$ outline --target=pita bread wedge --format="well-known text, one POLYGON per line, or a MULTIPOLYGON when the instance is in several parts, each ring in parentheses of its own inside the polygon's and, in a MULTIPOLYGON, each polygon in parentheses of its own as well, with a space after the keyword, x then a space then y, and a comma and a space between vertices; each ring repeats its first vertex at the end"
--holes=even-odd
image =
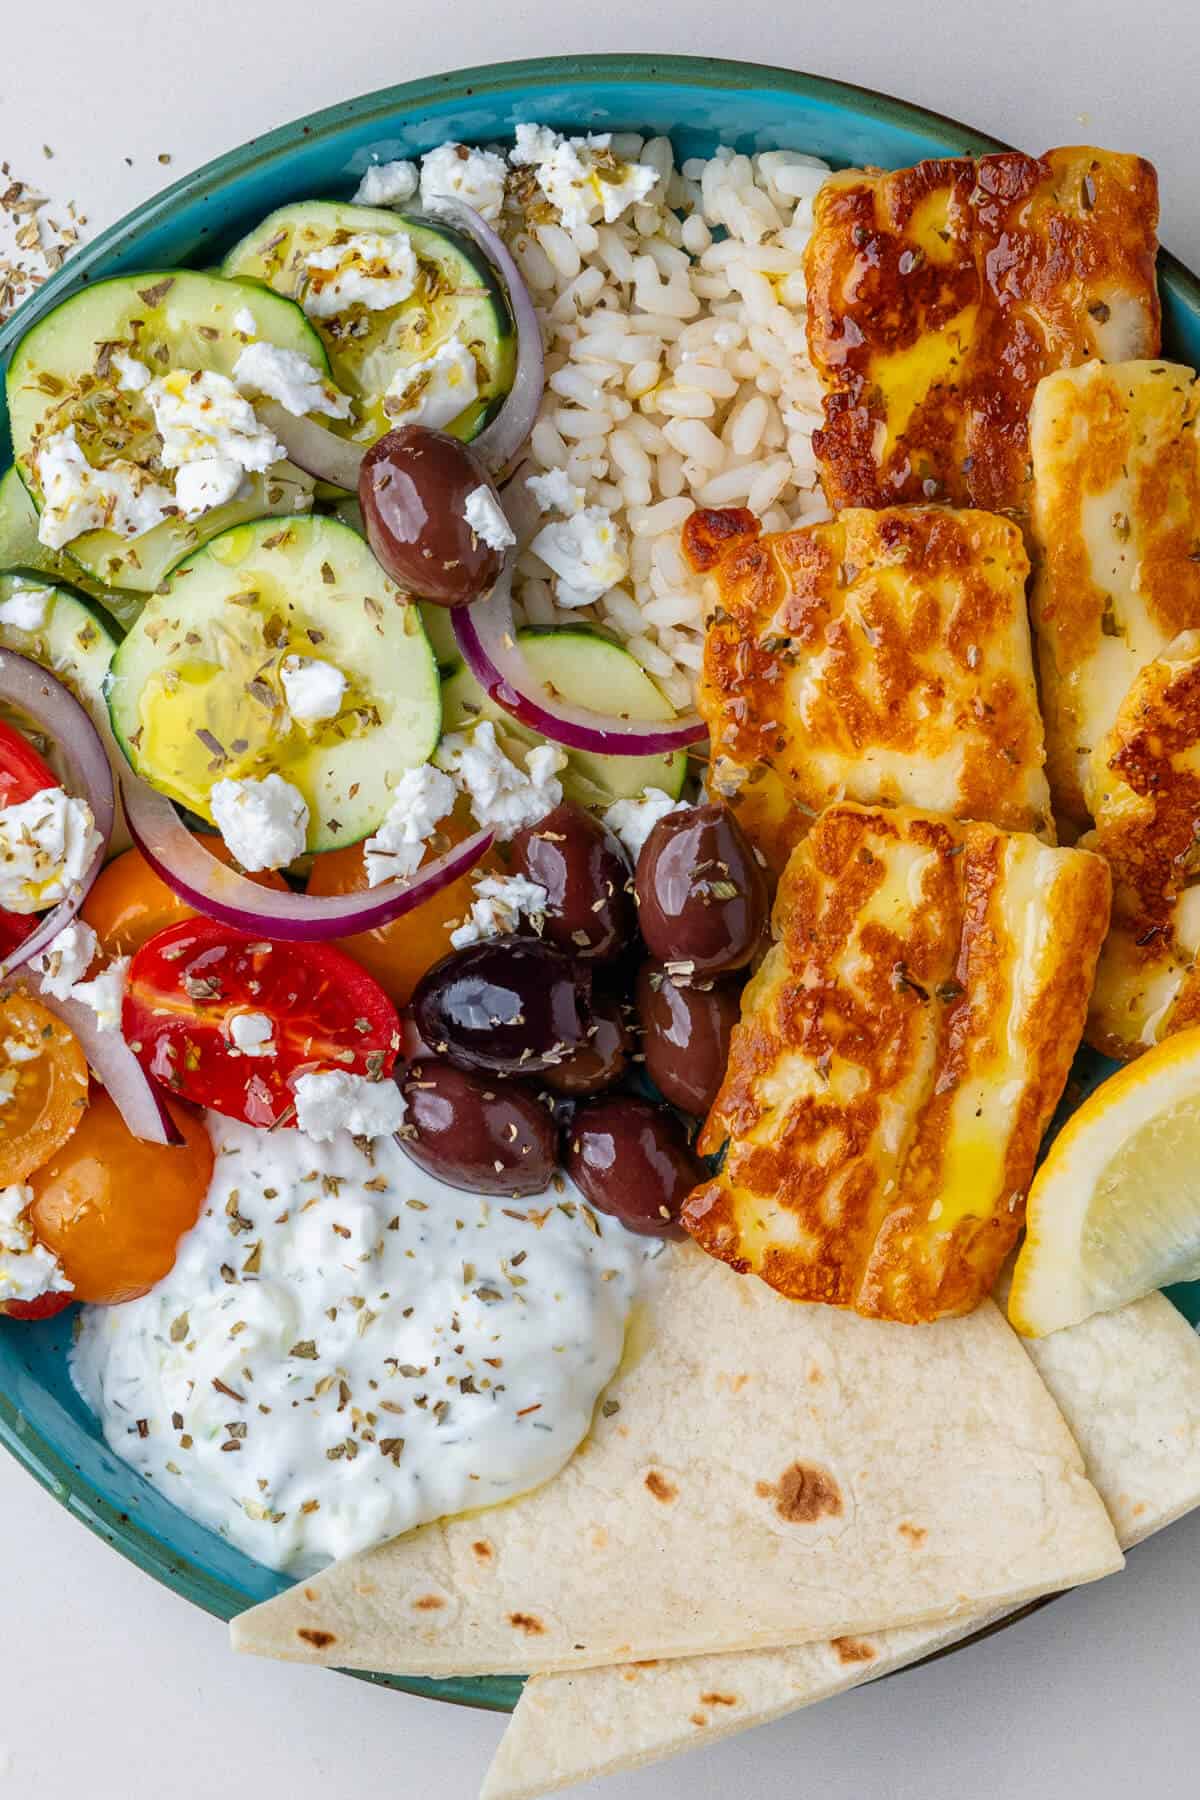
MULTIPOLYGON (((525 1800, 608 1773, 630 1769, 773 1719, 929 1655, 1003 1615, 993 1609, 929 1626, 873 1632, 785 1649, 535 1677, 527 1685, 486 1779, 481 1800, 525 1800)), ((1114 1314, 1097 1316, 1068 1330, 1025 1345, 1081 1446, 1089 1474, 1104 1499, 1126 1549, 1200 1504, 1200 1339, 1165 1297, 1155 1294, 1114 1314)))
POLYGON ((633 1338, 641 1347, 611 1385, 588 1440, 553 1483, 497 1509, 428 1526, 334 1567, 233 1621, 236 1649, 309 1662, 436 1676, 539 1671, 820 1640, 1002 1605, 1107 1573, 1122 1562, 1112 1527, 1065 1424, 1027 1357, 991 1302, 972 1315, 917 1330, 821 1306, 798 1306, 685 1245, 660 1258, 633 1338))

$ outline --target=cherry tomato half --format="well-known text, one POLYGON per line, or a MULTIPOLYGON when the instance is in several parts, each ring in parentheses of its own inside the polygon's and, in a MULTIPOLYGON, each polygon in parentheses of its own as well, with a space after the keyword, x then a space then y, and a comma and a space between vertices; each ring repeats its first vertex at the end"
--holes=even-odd
POLYGON ((179 1238, 195 1223, 209 1186, 214 1154, 202 1122, 180 1105, 169 1108, 185 1142, 167 1147, 134 1139, 109 1096, 97 1088, 74 1136, 29 1180, 34 1194, 29 1216, 37 1239, 57 1256, 74 1290, 65 1299, 110 1305, 140 1297, 171 1270, 179 1238))
POLYGON ((88 1071, 83 1049, 72 1031, 36 999, 21 989, 0 999, 0 1090, 6 1096, 0 1106, 0 1186, 23 1182, 75 1132, 88 1105, 88 1071))
POLYGON ((12 1300, 0 1303, 0 1313, 8 1317, 29 1322, 35 1322, 55 1316, 74 1303, 77 1298, 76 1293, 52 1291, 44 1294, 33 1300, 27 1301, 12 1300))
POLYGON ((60 780, 21 732, 6 722, 0 719, 0 808, 20 804, 44 789, 61 786, 60 780))
MULTIPOLYGON (((398 1007, 406 1005, 420 977, 452 948, 450 934, 470 912, 476 877, 483 873, 505 873, 505 866, 494 852, 489 852, 476 866, 427 900, 387 925, 338 939, 336 943, 371 973, 398 1007)), ((364 891, 368 886, 362 844, 316 856, 306 888, 313 895, 339 895, 364 891)), ((431 845, 423 860, 429 861, 478 829, 464 809, 441 824, 440 834, 446 841, 431 845)))
MULTIPOLYGON (((97 932, 101 946, 108 956, 131 955, 154 935, 172 923, 198 916, 153 870, 137 848, 124 852, 106 866, 91 889, 82 909, 82 917, 97 932)), ((286 882, 274 871, 263 871, 247 877, 260 885, 286 891, 286 882)), ((204 844, 222 863, 232 864, 232 857, 221 838, 205 835, 204 844)))
POLYGON ((279 942, 243 933, 199 917, 170 926, 148 941, 132 959, 123 1008, 123 1032, 147 1072, 177 1095, 262 1128, 289 1122, 294 1077, 309 1070, 336 1068, 377 1078, 391 1071, 400 1043, 399 1016, 378 983, 349 957, 328 944, 279 942), (266 1038, 264 1019, 271 1027, 267 1044, 259 1054, 237 1046, 235 1029, 247 1044, 256 1028, 266 1038))

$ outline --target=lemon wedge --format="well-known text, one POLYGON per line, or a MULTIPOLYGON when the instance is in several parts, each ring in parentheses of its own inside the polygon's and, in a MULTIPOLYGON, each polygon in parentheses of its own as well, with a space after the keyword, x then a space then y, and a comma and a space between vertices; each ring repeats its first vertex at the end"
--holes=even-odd
POLYGON ((1095 1313, 1113 1310, 1171 1282, 1200 1278, 1200 1027, 1172 1036, 1100 1086, 1066 1124, 1037 1173, 1029 1194, 1026 1238, 1016 1264, 1009 1303, 1009 1320, 1022 1335, 1038 1337, 1077 1323, 1095 1313))

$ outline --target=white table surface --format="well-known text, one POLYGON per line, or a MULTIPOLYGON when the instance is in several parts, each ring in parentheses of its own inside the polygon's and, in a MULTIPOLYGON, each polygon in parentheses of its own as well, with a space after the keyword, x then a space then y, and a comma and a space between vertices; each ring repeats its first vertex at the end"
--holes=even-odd
MULTIPOLYGON (((0 160, 104 225, 170 179, 260 130, 366 90, 456 65, 562 52, 673 49, 808 68, 916 99, 1033 150, 1086 140, 1150 155, 1162 176, 1165 242, 1200 265, 1200 204, 1195 163, 1200 20, 1195 0, 1144 0, 1130 9, 1097 0, 935 0, 914 7, 873 0, 833 8, 796 0, 603 0, 462 0, 426 8, 399 0, 211 0, 169 9, 144 0, 7 0, 0 63, 0 160)), ((493 1716, 413 1700, 320 1672, 232 1657, 221 1626, 151 1582, 58 1509, 13 1462, 0 1461, 0 1797, 25 1800, 140 1800, 176 1794, 195 1800, 471 1799, 501 1728, 493 1716)), ((862 1800, 968 1800, 1169 1797, 1194 1793, 1200 1737, 1200 1514, 1136 1552, 1124 1574, 1071 1596, 979 1647, 700 1753, 592 1788, 616 1800, 862 1800)))

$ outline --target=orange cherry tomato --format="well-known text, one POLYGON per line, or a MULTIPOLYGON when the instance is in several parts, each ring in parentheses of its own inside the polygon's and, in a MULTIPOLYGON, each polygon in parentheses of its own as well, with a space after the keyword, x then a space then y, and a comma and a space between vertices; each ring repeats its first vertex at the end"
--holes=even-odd
MULTIPOLYGON (((383 927, 333 940, 368 970, 398 1007, 405 1006, 422 974, 451 949, 450 933, 469 913, 475 877, 484 872, 503 873, 505 866, 493 849, 471 870, 418 907, 383 927)), ((316 856, 306 889, 317 896, 360 892, 368 887, 362 844, 316 856)), ((444 841, 431 847, 424 860, 431 861, 477 829, 469 817, 456 814, 439 828, 444 841)))
POLYGON ((6 1096, 0 1104, 0 1185, 21 1183, 63 1145, 76 1130, 88 1106, 88 1075, 85 1055, 74 1033, 42 1004, 21 989, 0 1000, 0 1093, 6 1096))
MULTIPOLYGON (((82 917, 95 929, 107 956, 132 954, 167 925, 198 916, 154 871, 137 848, 125 852, 107 865, 93 886, 82 909, 82 917)), ((223 864, 232 865, 233 859, 220 836, 205 835, 204 844, 223 864)), ((248 877, 257 884, 279 890, 286 889, 287 883, 274 871, 261 871, 248 877)))
POLYGON ((193 1113, 172 1102, 170 1112, 185 1141, 179 1146, 154 1145, 133 1138, 109 1096, 97 1088, 74 1136, 29 1181, 35 1195, 29 1215, 37 1239, 56 1254, 73 1286, 70 1299, 110 1305, 140 1297, 172 1269, 179 1239, 196 1221, 211 1179, 213 1152, 204 1126, 193 1113))

